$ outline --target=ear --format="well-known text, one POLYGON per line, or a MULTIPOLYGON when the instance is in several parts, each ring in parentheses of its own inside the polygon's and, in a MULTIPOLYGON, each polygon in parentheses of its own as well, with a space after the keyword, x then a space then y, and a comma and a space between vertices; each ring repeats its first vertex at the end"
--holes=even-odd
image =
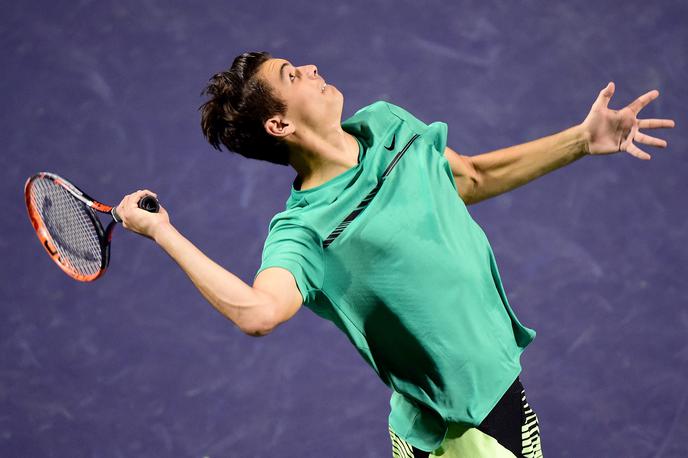
POLYGON ((278 137, 285 137, 291 134, 296 130, 294 124, 285 118, 278 116, 274 116, 265 121, 264 126, 266 130, 270 135, 278 137))

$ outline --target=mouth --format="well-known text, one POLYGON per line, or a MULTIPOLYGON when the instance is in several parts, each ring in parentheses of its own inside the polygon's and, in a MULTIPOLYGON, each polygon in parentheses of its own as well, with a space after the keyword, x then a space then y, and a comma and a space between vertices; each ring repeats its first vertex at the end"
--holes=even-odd
POLYGON ((324 81, 324 79, 321 87, 321 93, 324 93, 325 89, 326 89, 327 85, 324 81))

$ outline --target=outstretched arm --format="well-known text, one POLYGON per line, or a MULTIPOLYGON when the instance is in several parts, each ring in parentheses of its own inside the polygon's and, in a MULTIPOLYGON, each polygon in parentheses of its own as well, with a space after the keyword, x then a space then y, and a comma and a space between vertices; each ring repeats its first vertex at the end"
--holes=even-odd
POLYGON ((575 126, 556 134, 518 145, 474 156, 460 156, 448 147, 444 154, 450 163, 459 194, 466 205, 474 204, 509 191, 530 182, 536 178, 579 159, 585 155, 585 135, 580 126, 575 126))
POLYGON ((607 107, 614 92, 614 83, 609 83, 600 93, 585 120, 581 123, 556 134, 518 145, 475 156, 460 156, 448 147, 445 153, 451 166, 461 196, 467 205, 493 197, 511 190, 587 155, 600 155, 624 151, 640 159, 650 159, 650 155, 638 148, 632 141, 663 148, 667 146, 667 141, 641 133, 638 129, 672 128, 676 124, 671 119, 637 119, 637 115, 646 105, 660 95, 656 89, 643 95, 621 110, 612 110, 607 107))

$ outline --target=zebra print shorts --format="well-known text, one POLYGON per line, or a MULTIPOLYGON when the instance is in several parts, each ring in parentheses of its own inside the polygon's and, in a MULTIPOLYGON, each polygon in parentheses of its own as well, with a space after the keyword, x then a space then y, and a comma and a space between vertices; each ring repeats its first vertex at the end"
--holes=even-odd
POLYGON ((438 449, 432 452, 421 451, 402 439, 390 428, 389 431, 391 439, 394 458, 420 458, 437 457, 450 458, 473 457, 506 458, 542 458, 538 419, 526 400, 525 391, 518 377, 493 409, 478 427, 468 427, 455 423, 449 423, 446 437, 438 449))

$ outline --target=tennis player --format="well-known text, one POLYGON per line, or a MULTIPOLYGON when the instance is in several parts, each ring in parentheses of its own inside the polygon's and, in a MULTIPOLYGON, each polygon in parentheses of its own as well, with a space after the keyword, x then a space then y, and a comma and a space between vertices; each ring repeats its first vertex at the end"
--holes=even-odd
POLYGON ((126 196, 117 208, 126 228, 153 239, 176 261, 207 300, 246 334, 262 337, 292 317, 303 304, 338 327, 391 391, 389 429, 394 457, 541 457, 542 453, 537 416, 527 402, 520 379, 520 356, 536 334, 519 321, 508 301, 488 238, 465 207, 501 194, 586 156, 626 152, 639 159, 651 158, 633 142, 664 148, 668 143, 638 130, 674 127, 669 119, 637 119, 638 112, 660 94, 653 89, 619 111, 607 107, 615 89, 613 82, 602 89, 583 122, 561 132, 531 142, 471 157, 459 154, 446 145, 447 125, 439 121, 427 125, 399 106, 383 101, 374 102, 342 122, 343 94, 323 78, 314 65, 298 66, 265 53, 245 53, 235 59, 230 69, 212 76, 204 93, 209 97, 201 108, 203 133, 214 148, 224 147, 246 157, 294 167, 296 174, 285 209, 272 218, 263 251, 262 263, 251 286, 208 258, 173 227, 164 208, 156 215, 138 209, 135 204, 147 189, 126 196))

